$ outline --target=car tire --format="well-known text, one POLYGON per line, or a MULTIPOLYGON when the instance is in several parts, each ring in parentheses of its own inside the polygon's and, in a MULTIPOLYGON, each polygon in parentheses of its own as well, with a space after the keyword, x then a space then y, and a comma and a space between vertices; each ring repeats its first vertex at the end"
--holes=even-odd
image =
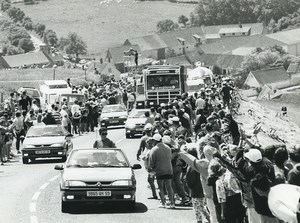
POLYGON ((126 136, 126 138, 130 138, 131 135, 127 133, 126 136))
POLYGON ((22 157, 22 163, 24 164, 28 164, 29 159, 24 157, 22 157))
POLYGON ((67 202, 62 200, 61 203, 61 209, 62 213, 66 213, 70 212, 70 203, 67 202))

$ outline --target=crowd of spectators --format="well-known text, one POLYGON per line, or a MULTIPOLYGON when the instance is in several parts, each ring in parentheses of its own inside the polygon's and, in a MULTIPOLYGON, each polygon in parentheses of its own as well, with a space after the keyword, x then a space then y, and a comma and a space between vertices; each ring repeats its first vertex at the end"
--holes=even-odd
MULTIPOLYGON (((245 132, 240 125, 230 113, 231 95, 234 88, 223 82, 221 89, 213 85, 191 95, 185 94, 168 103, 163 103, 156 108, 151 108, 151 112, 144 113, 147 119, 137 156, 137 160, 142 160, 148 173, 148 183, 153 195, 148 199, 159 199, 161 208, 175 209, 176 205, 193 206, 197 222, 228 223, 259 223, 296 222, 296 212, 291 210, 283 213, 278 211, 278 205, 271 204, 268 195, 271 189, 280 184, 292 184, 300 187, 299 180, 300 145, 289 148, 284 144, 271 145, 265 148, 261 146, 256 136, 260 133, 260 126, 256 126, 250 134, 245 132), (155 182, 159 185, 157 194, 155 182)), ((297 204, 293 204, 295 210, 297 204)))

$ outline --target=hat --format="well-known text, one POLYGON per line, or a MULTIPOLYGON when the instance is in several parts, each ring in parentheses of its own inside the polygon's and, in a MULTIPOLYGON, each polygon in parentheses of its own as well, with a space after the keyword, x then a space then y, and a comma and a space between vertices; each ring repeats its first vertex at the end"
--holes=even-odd
POLYGON ((144 130, 147 131, 151 131, 153 129, 153 125, 151 123, 147 123, 144 127, 144 130))
POLYGON ((155 135, 154 133, 153 139, 156 141, 161 141, 162 139, 161 135, 157 133, 155 135))
POLYGON ((249 151, 244 154, 244 156, 250 160, 252 162, 256 163, 261 161, 262 159, 262 155, 260 151, 261 150, 255 149, 250 149, 249 151))
POLYGON ((171 118, 171 121, 174 122, 179 122, 179 118, 175 116, 171 118))
POLYGON ((171 135, 171 131, 169 130, 165 130, 163 133, 163 135, 167 135, 170 136, 171 135))
POLYGON ((162 137, 162 142, 166 144, 171 144, 171 140, 170 136, 166 135, 162 137))

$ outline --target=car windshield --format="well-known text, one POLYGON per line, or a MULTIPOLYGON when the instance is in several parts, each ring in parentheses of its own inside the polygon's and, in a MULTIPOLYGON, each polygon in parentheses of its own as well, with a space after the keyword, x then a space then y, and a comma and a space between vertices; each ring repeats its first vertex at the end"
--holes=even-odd
POLYGON ((28 131, 27 135, 26 136, 27 138, 32 137, 43 137, 45 136, 49 137, 56 136, 65 136, 67 133, 66 129, 65 131, 61 126, 44 126, 43 128, 39 128, 31 127, 28 131))
POLYGON ((34 98, 39 97, 40 97, 39 94, 40 93, 36 90, 32 89, 33 90, 29 89, 26 89, 27 95, 34 98))
POLYGON ((119 150, 109 150, 101 149, 87 150, 81 149, 83 150, 79 150, 73 151, 68 161, 67 166, 67 167, 72 168, 88 168, 109 167, 129 167, 129 165, 123 153, 119 150))
POLYGON ((129 118, 145 118, 145 114, 146 110, 135 110, 131 112, 129 116, 129 118))
POLYGON ((109 106, 104 106, 104 107, 102 111, 102 113, 106 113, 117 112, 125 112, 126 110, 126 108, 122 105, 112 105, 114 106, 107 105, 109 106))

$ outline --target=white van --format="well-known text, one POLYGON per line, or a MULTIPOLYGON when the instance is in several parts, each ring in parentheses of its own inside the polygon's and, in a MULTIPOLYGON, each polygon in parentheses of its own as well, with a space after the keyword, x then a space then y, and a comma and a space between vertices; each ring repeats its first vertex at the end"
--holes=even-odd
POLYGON ((49 105, 54 104, 56 100, 58 94, 71 94, 72 92, 72 88, 70 88, 65 80, 46 80, 43 85, 40 86, 41 97, 42 99, 41 103, 42 107, 47 108, 48 106, 49 105))

